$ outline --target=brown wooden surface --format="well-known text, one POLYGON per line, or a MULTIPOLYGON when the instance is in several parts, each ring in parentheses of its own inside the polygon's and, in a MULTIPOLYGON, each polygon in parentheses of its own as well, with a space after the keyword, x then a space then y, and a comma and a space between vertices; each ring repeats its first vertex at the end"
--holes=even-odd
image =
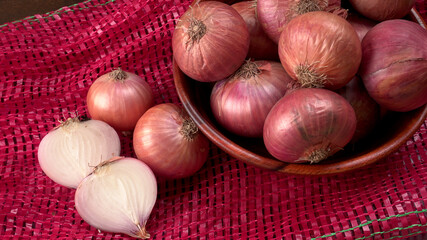
POLYGON ((42 14, 48 12, 53 11, 65 6, 69 6, 79 2, 83 2, 83 0, 0 0, 0 24, 2 24, 25 18, 26 17, 31 16, 37 14, 42 14))

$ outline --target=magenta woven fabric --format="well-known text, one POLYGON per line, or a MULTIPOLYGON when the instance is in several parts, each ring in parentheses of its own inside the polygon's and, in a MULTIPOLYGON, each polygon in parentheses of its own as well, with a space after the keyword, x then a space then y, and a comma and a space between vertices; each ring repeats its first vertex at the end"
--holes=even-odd
MULTIPOLYGON (((37 151, 40 141, 60 120, 78 113, 82 115, 87 113, 85 98, 90 85, 101 74, 118 67, 137 73, 149 83, 155 94, 156 103, 169 102, 180 103, 173 83, 172 66, 171 36, 177 20, 190 4, 189 0, 112 0, 108 1, 91 0, 42 15, 38 15, 0 26, 0 239, 128 239, 126 235, 99 232, 81 219, 74 206, 74 191, 53 183, 42 171, 37 160, 37 151)), ((419 131, 394 154, 375 164, 351 173, 316 177, 284 175, 252 167, 232 158, 211 144, 209 161, 196 175, 180 180, 159 182, 157 202, 146 227, 153 239, 395 239, 413 237, 422 238, 427 231, 427 131, 425 122, 419 131)), ((131 137, 122 137, 122 154, 128 156, 134 156, 131 137)), ((427 2, 418 0, 415 6, 427 20, 427 2)))

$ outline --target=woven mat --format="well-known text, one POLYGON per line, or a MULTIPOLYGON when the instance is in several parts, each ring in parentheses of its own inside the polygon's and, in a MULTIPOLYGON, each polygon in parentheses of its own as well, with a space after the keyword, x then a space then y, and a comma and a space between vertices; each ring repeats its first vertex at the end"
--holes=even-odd
MULTIPOLYGON (((92 0, 42 15, 38 15, 0 26, 0 239, 128 239, 125 235, 100 232, 83 221, 74 207, 74 191, 55 184, 43 174, 37 160, 37 150, 41 139, 61 120, 75 113, 87 114, 85 99, 90 85, 97 77, 113 68, 120 67, 144 77, 154 90, 156 103, 169 102, 180 103, 173 82, 172 68, 171 36, 176 21, 191 3, 187 0, 112 0, 108 1, 92 0)), ((208 161, 200 172, 189 178, 173 181, 159 181, 157 202, 146 227, 154 239, 275 239, 395 239, 411 237, 424 238, 427 231, 427 162, 427 131, 425 122, 416 134, 396 152, 380 162, 352 173, 325 177, 291 176, 258 169, 233 159, 212 144, 208 161)), ((123 155, 134 156, 131 138, 121 137, 123 155)), ((427 2, 418 0, 415 6, 427 20, 427 2)))

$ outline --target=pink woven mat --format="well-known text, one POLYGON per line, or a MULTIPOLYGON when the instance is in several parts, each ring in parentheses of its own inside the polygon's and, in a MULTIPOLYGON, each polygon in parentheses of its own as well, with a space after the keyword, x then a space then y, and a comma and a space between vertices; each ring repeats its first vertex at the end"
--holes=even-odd
MULTIPOLYGON (((85 98, 90 85, 97 77, 113 68, 121 67, 144 77, 154 90, 156 103, 169 102, 180 103, 173 83, 171 37, 177 19, 189 7, 189 0, 112 0, 108 1, 90 0, 82 3, 0 26, 0 233, 1 239, 128 239, 125 235, 100 232, 83 221, 74 207, 74 191, 53 183, 42 171, 37 160, 37 151, 40 141, 59 121, 77 112, 83 115, 87 113, 85 98)), ((380 162, 349 174, 318 177, 284 175, 252 167, 232 158, 211 144, 210 158, 201 171, 193 176, 182 180, 159 182, 157 202, 146 227, 154 239, 330 239, 395 239, 413 237, 422 238, 427 231, 427 146, 427 131, 425 122, 420 130, 396 152, 380 162)), ((121 137, 123 155, 134 156, 131 137, 121 137)), ((415 6, 427 20, 427 2, 418 0, 415 6)))

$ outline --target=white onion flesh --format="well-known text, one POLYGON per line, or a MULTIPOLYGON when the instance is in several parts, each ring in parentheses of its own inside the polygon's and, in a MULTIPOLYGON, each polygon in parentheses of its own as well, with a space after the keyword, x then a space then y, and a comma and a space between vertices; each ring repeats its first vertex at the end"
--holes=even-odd
POLYGON ((38 161, 43 171, 50 179, 59 184, 71 188, 76 188, 81 181, 93 171, 94 167, 100 163, 120 154, 121 145, 119 137, 116 131, 110 126, 104 122, 97 120, 80 121, 76 118, 70 118, 64 122, 58 127, 51 131, 41 140, 38 150, 38 161))
POLYGON ((115 158, 108 162, 102 164, 94 170, 94 172, 84 179, 78 187, 75 194, 75 200, 76 208, 81 217, 90 225, 100 230, 111 232, 123 233, 131 236, 146 239, 149 235, 145 229, 145 225, 155 204, 157 193, 157 184, 156 179, 152 171, 146 164, 139 160, 134 158, 115 158))

